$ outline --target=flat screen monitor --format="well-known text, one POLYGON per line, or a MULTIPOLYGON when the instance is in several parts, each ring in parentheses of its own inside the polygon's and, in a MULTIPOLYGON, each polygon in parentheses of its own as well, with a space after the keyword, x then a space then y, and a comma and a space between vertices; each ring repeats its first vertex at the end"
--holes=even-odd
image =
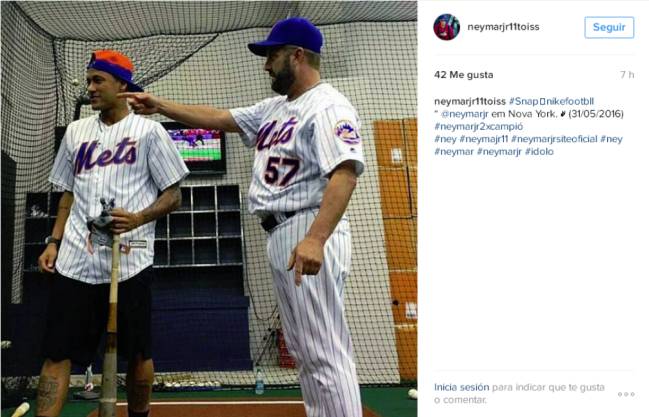
POLYGON ((225 136, 225 132, 221 130, 200 129, 187 127, 186 125, 176 122, 162 122, 163 127, 167 130, 172 140, 191 173, 196 174, 226 174, 225 136))

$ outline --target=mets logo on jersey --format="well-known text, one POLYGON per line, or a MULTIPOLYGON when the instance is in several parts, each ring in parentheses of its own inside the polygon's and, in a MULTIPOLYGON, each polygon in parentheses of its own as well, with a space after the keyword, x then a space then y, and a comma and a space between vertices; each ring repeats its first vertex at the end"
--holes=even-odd
POLYGON ((107 149, 103 151, 94 159, 97 148, 99 142, 96 140, 88 142, 83 142, 80 146, 75 159, 74 175, 78 175, 84 170, 90 170, 95 166, 102 167, 113 164, 117 165, 124 164, 134 164, 137 158, 137 150, 136 146, 137 142, 126 136, 119 142, 114 151, 107 149))
POLYGON ((361 139, 356 129, 353 125, 351 121, 345 120, 340 120, 335 126, 334 131, 335 135, 346 143, 352 145, 360 143, 361 139))
POLYGON ((293 138, 293 134, 299 121, 295 117, 291 117, 289 120, 278 126, 278 120, 273 120, 266 123, 258 130, 256 145, 259 152, 265 149, 269 149, 275 146, 289 142, 293 138))

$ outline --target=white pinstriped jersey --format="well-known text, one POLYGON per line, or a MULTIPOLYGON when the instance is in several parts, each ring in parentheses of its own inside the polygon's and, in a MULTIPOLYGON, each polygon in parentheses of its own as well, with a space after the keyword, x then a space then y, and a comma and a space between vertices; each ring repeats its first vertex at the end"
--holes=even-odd
POLYGON ((300 211, 274 228, 268 238, 267 248, 285 336, 289 350, 298 363, 299 375, 307 417, 362 417, 362 408, 352 349, 351 337, 344 316, 343 287, 351 265, 351 236, 347 219, 343 217, 325 244, 323 263, 317 276, 305 276, 300 287, 295 286, 294 270, 287 271, 289 256, 298 243, 304 238, 315 219, 327 182, 327 175, 343 161, 354 160, 358 176, 362 173, 364 166, 358 118, 355 110, 346 98, 329 84, 320 83, 292 101, 283 96, 268 99, 250 107, 230 110, 234 119, 243 132, 244 143, 256 148, 252 182, 249 192, 249 210, 263 218, 267 213, 300 211))
MULTIPOLYGON (((115 207, 120 207, 130 212, 138 212, 150 206, 157 198, 159 190, 163 190, 183 179, 189 172, 168 134, 159 123, 131 113, 123 119, 109 127, 101 121, 98 115, 73 122, 68 127, 56 158, 49 181, 74 194, 74 202, 66 224, 56 263, 57 272, 67 277, 92 284, 109 283, 111 273, 111 247, 94 248, 92 256, 87 250, 86 241, 88 235, 87 218, 98 216, 102 209, 100 198, 115 199, 115 207)), ((156 222, 151 222, 121 235, 121 242, 133 246, 129 254, 121 253, 120 282, 128 279, 153 264, 153 247, 156 222)))
POLYGON ((249 107, 229 110, 243 133, 242 137, 245 144, 256 149, 252 180, 249 192, 249 211, 263 217, 266 213, 296 211, 307 208, 319 206, 327 183, 327 176, 340 163, 347 160, 355 160, 357 175, 362 173, 364 165, 358 118, 355 109, 346 98, 329 84, 321 82, 290 102, 286 96, 272 97, 249 107))

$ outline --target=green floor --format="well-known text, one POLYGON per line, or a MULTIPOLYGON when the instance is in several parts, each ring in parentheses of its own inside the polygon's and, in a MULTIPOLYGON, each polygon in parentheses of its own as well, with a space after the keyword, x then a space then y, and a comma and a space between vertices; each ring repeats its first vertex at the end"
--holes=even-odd
MULTIPOLYGON (((408 388, 362 388, 361 393, 364 406, 371 409, 381 417, 417 417, 417 402, 409 399, 407 394, 408 388)), ((244 397, 266 398, 275 397, 300 397, 300 390, 267 390, 263 396, 257 396, 250 390, 223 390, 212 392, 154 393, 154 399, 183 398, 201 399, 244 397)), ((88 402, 69 401, 63 409, 62 416, 69 417, 84 417, 91 411, 96 408, 96 403, 88 402)), ((0 417, 10 417, 13 409, 3 409, 0 417)), ((34 416, 33 409, 26 416, 34 416)), ((118 397, 123 399, 123 394, 118 397)), ((33 400, 30 405, 34 406, 33 400)))

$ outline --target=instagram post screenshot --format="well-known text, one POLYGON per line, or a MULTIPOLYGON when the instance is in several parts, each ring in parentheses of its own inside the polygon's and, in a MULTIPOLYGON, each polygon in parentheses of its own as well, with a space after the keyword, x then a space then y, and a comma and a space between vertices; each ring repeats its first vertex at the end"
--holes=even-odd
POLYGON ((649 1, 243 1, 1 1, 1 206, 0 417, 140 417, 191 416, 269 417, 649 417, 649 111, 649 1))

